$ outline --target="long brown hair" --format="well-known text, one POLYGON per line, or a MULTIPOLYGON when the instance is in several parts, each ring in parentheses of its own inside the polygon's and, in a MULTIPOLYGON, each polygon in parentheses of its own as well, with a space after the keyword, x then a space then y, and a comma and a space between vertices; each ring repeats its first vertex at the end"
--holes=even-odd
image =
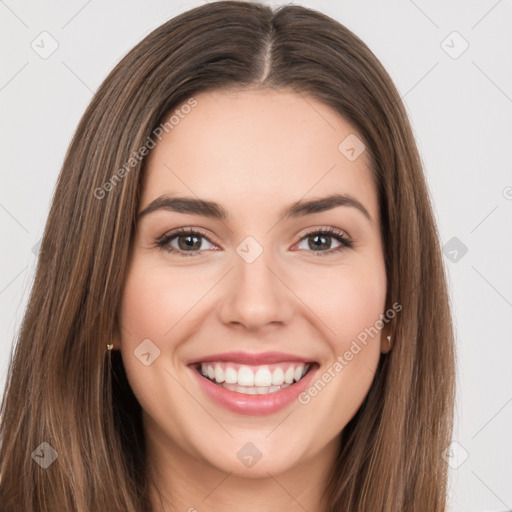
POLYGON ((371 157, 373 175, 378 191, 387 280, 387 308, 397 300, 403 308, 392 324, 392 351, 381 356, 373 384, 360 409, 344 429, 342 447, 327 487, 329 511, 440 512, 446 507, 447 465, 441 454, 451 440, 455 358, 450 308, 438 234, 420 158, 401 98, 381 63, 361 40, 341 24, 320 12, 292 4, 275 8, 251 2, 223 1, 203 5, 181 14, 154 30, 124 57, 99 88, 81 120, 69 148, 57 184, 43 238, 32 291, 10 363, 0 417, 0 505, 5 512, 62 512, 150 511, 148 475, 140 407, 129 386, 119 353, 106 356, 105 346, 113 339, 131 248, 139 202, 144 159, 134 157, 173 109, 202 91, 215 89, 292 88, 299 94, 309 94, 334 109, 358 130, 371 157), (52 454, 58 457, 47 469, 36 463, 37 455, 50 461, 52 454))

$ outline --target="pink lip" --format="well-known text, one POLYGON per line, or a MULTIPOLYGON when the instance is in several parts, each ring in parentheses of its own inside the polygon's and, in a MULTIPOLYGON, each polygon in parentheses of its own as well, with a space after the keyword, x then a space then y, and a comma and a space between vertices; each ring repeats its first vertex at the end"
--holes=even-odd
POLYGON ((274 413, 286 407, 296 400, 299 394, 306 390, 317 371, 319 366, 315 363, 300 381, 281 390, 263 395, 250 395, 228 390, 204 377, 199 372, 195 366, 189 366, 189 367, 202 388, 209 398, 225 409, 239 414, 250 415, 265 415, 274 413))
POLYGON ((186 365, 191 365, 203 362, 209 362, 213 361, 218 362, 232 362, 242 364, 253 365, 272 364, 284 362, 312 362, 312 360, 290 354, 279 352, 251 353, 238 351, 240 352, 228 352, 211 355, 193 359, 187 362, 186 365))

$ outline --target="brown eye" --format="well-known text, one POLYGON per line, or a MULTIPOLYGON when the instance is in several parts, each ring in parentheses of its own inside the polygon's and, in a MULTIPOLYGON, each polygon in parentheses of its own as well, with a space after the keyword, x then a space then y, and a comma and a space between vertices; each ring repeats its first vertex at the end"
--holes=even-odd
POLYGON ((315 256, 321 256, 336 253, 344 249, 353 247, 353 242, 343 233, 333 228, 327 228, 325 229, 317 230, 307 234, 300 240, 306 240, 307 247, 305 249, 316 253, 315 256), (331 250, 332 243, 331 239, 335 239, 340 245, 331 250))
POLYGON ((178 235, 175 237, 178 241, 178 245, 180 250, 196 249, 199 250, 202 244, 200 236, 186 234, 188 235, 178 235))
POLYGON ((185 228, 181 228, 179 229, 167 234, 158 239, 156 244, 159 248, 168 252, 174 252, 183 256, 195 256, 205 249, 203 246, 203 240, 207 240, 208 243, 212 243, 206 236, 199 231, 185 228))
POLYGON ((331 243, 331 237, 323 234, 314 234, 308 236, 308 242, 311 247, 315 247, 314 250, 319 249, 326 249, 324 250, 330 249, 331 243))

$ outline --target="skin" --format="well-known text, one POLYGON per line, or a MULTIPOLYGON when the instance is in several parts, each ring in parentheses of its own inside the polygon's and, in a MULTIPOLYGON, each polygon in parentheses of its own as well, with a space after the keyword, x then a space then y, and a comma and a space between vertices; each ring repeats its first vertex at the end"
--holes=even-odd
MULTIPOLYGON (((212 200, 222 204, 232 218, 222 221, 196 215, 159 210, 142 217, 138 224, 121 307, 119 341, 129 382, 141 405, 150 463, 162 495, 152 490, 153 509, 166 512, 175 510, 320 511, 326 507, 321 495, 340 444, 340 433, 356 412, 370 389, 381 352, 388 350, 385 330, 375 337, 306 406, 296 402, 276 413, 259 417, 237 414, 223 409, 205 395, 185 362, 193 358, 233 350, 252 352, 281 351, 304 356, 319 363, 318 378, 347 350, 359 333, 376 322, 385 311, 386 282, 377 193, 365 153, 351 162, 337 149, 341 141, 357 131, 333 110, 310 96, 284 90, 219 91, 196 94, 197 105, 148 154, 139 212, 160 195, 167 193, 212 200), (279 221, 278 212, 294 201, 321 197, 336 192, 350 195, 362 203, 371 216, 371 222, 356 208, 343 206, 304 217, 279 221), (195 256, 181 256, 154 246, 157 238, 179 227, 201 228, 208 236, 195 256), (335 227, 353 239, 355 246, 321 257, 306 235, 318 228, 335 227), (246 236, 253 236, 264 250, 250 265, 235 250, 246 236), (161 353, 148 367, 133 352, 148 337, 161 353), (249 441, 263 454, 253 467, 245 467, 236 454, 249 441)), ((340 247, 336 238, 329 238, 331 250, 340 247)), ((178 249, 179 236, 171 244, 178 249)))

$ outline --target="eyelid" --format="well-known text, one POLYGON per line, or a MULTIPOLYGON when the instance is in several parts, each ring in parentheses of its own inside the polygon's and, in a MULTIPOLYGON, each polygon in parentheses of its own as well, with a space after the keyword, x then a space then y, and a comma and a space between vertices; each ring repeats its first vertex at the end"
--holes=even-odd
POLYGON ((220 245, 211 240, 211 235, 207 234, 202 228, 198 228, 191 226, 187 227, 183 227, 177 228, 170 230, 162 235, 156 239, 156 242, 159 242, 181 234, 199 234, 209 241, 211 244, 220 245))
POLYGON ((321 225, 313 228, 308 228, 299 235, 299 241, 306 236, 319 232, 327 232, 333 235, 343 236, 346 240, 353 241, 351 237, 348 232, 340 228, 337 228, 333 226, 324 225, 324 226, 321 225))

